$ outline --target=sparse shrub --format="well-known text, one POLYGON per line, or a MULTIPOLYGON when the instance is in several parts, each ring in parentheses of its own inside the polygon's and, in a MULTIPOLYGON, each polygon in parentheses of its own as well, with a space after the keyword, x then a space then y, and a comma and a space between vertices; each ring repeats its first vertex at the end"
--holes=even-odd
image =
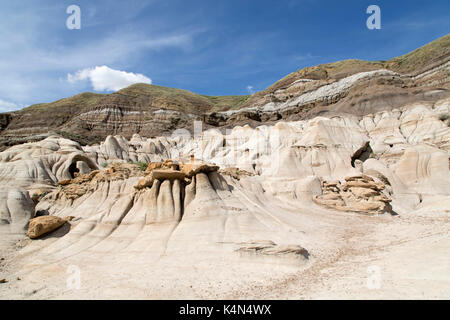
POLYGON ((106 168, 107 167, 107 163, 106 162, 102 162, 104 163, 101 163, 101 167, 106 168))
POLYGON ((133 164, 138 165, 141 170, 144 171, 146 170, 149 164, 150 163, 144 162, 139 161, 137 162, 133 162, 133 164))
POLYGON ((441 116, 440 114, 439 120, 443 121, 447 121, 446 120, 450 119, 450 114, 442 114, 441 116))
POLYGON ((281 102, 282 102, 279 98, 274 95, 271 95, 270 97, 272 102, 276 103, 281 102))
POLYGON ((181 119, 179 118, 171 118, 171 124, 174 126, 176 126, 179 122, 181 119))

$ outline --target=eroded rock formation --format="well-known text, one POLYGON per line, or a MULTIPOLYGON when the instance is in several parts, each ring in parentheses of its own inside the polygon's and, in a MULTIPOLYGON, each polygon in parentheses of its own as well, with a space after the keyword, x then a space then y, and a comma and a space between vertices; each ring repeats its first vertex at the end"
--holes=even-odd
MULTIPOLYGON (((108 95, 85 93, 51 103, 35 105, 16 112, 0 115, 0 149, 17 144, 45 139, 48 135, 58 134, 86 145, 103 142, 108 135, 120 135, 128 139, 137 133, 146 137, 169 135, 176 129, 184 128, 192 131, 194 120, 201 120, 206 127, 230 128, 239 125, 249 124, 254 127, 264 124, 272 124, 279 120, 290 121, 309 119, 319 115, 331 116, 344 114, 361 116, 382 111, 390 111, 406 104, 421 101, 433 103, 449 96, 450 35, 446 35, 421 48, 403 56, 386 61, 373 62, 357 60, 346 60, 302 69, 288 75, 268 88, 251 96, 208 97, 183 90, 143 84, 136 84, 108 95)), ((136 149, 128 157, 138 157, 148 151, 136 149)), ((121 152, 120 147, 113 152, 121 152)), ((107 153, 112 150, 101 150, 107 153)))
POLYGON ((33 239, 37 238, 45 234, 53 231, 59 228, 65 223, 71 219, 69 218, 64 219, 54 216, 40 216, 30 220, 27 233, 27 236, 33 239))
POLYGON ((340 181, 323 181, 323 194, 318 196, 313 196, 313 201, 318 204, 340 211, 352 211, 373 214, 378 213, 391 212, 390 197, 383 192, 386 188, 385 184, 380 181, 376 182, 372 177, 365 175, 360 175, 345 178, 345 183, 341 183, 340 181))
MULTIPOLYGON (((446 228, 450 197, 449 148, 450 129, 441 115, 450 113, 450 98, 432 103, 408 104, 398 109, 359 116, 317 117, 313 119, 257 127, 237 126, 225 134, 213 128, 194 138, 184 136, 148 138, 135 135, 129 140, 119 136, 109 136, 102 144, 83 147, 72 141, 56 136, 49 137, 41 141, 14 146, 0 153, 0 180, 4 182, 0 192, 2 245, 9 249, 11 239, 24 239, 29 219, 63 219, 73 215, 71 222, 42 238, 27 244, 10 260, 14 263, 4 274, 19 275, 26 280, 14 286, 20 287, 32 277, 42 277, 65 285, 66 264, 84 267, 85 296, 102 296, 103 291, 95 287, 94 283, 104 283, 112 273, 121 281, 120 287, 145 288, 157 288, 162 296, 169 295, 161 285, 200 282, 194 284, 206 289, 210 280, 219 278, 224 281, 224 293, 239 289, 245 284, 252 285, 268 276, 283 277, 331 263, 343 255, 357 250, 347 245, 377 243, 387 235, 379 233, 379 222, 391 233, 390 241, 396 241, 391 225, 398 226, 397 216, 405 222, 395 231, 404 232, 417 219, 439 219, 436 228, 446 228), (361 235, 369 237, 362 239, 361 244, 352 238, 361 235)), ((45 288, 43 293, 66 297, 66 289, 45 288)), ((111 289, 116 297, 124 293, 117 288, 111 289)), ((1 296, 9 295, 7 289, 0 288, 1 296)), ((17 288, 19 297, 29 294, 17 288)), ((373 247, 362 247, 361 252, 371 251, 373 247)), ((182 292, 190 292, 187 285, 182 292)))

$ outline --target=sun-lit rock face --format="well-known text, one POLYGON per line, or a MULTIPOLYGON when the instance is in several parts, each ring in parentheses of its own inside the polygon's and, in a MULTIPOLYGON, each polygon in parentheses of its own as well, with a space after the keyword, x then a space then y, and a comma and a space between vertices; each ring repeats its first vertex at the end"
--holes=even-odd
POLYGON ((69 218, 64 219, 54 216, 40 216, 30 220, 27 233, 27 236, 33 239, 37 238, 48 233, 53 231, 57 229, 71 219, 69 218))
POLYGON ((32 184, 42 183, 43 184, 53 184, 61 180, 74 178, 74 172, 80 172, 80 165, 84 171, 97 169, 97 164, 88 157, 79 144, 70 140, 55 136, 50 137, 37 143, 30 143, 14 146, 0 153, 0 180, 5 183, 10 182, 17 186, 26 187, 32 184))
POLYGON ((0 189, 0 229, 2 233, 12 232, 10 233, 25 233, 28 222, 34 215, 35 211, 35 205, 28 192, 28 191, 19 188, 3 186, 0 189))
POLYGON ((78 143, 52 135, 46 139, 36 143, 28 143, 11 147, 0 154, 0 179, 2 183, 0 189, 1 223, 1 229, 10 232, 24 232, 29 219, 35 215, 35 205, 42 196, 55 188, 57 182, 73 178, 78 172, 86 172, 98 169, 97 164, 86 155, 78 143))
POLYGON ((323 194, 318 196, 313 196, 313 201, 318 204, 329 208, 341 211, 358 212, 372 214, 391 212, 390 200, 390 193, 383 192, 386 188, 385 184, 380 181, 375 181, 372 177, 365 175, 357 175, 359 176, 346 177, 344 183, 340 183, 339 181, 329 182, 323 181, 323 194))
MULTIPOLYGON (((450 113, 450 99, 433 104, 417 103, 389 112, 382 112, 361 117, 352 116, 318 117, 308 121, 280 122, 272 126, 236 127, 225 133, 215 130, 207 130, 195 137, 186 136, 147 138, 136 135, 130 140, 117 136, 110 136, 100 145, 84 147, 69 140, 54 136, 39 142, 14 146, 0 154, 0 197, 1 218, 0 231, 5 240, 12 234, 25 236, 30 219, 41 216, 73 219, 62 227, 24 248, 16 270, 36 269, 38 273, 45 267, 72 264, 88 266, 85 277, 106 280, 105 275, 122 269, 132 283, 144 277, 152 289, 163 279, 175 284, 180 265, 190 269, 196 267, 203 276, 233 278, 230 270, 238 274, 239 282, 256 281, 268 274, 282 276, 338 254, 341 246, 348 243, 348 230, 359 228, 358 234, 364 234, 365 218, 393 219, 397 216, 446 217, 450 200, 449 147, 450 129, 441 115, 450 113)), ((197 272, 187 271, 182 275, 190 278, 198 276, 197 272)))
MULTIPOLYGON (((449 98, 433 104, 416 103, 397 110, 358 117, 337 116, 332 118, 318 117, 308 121, 280 122, 273 126, 263 126, 253 129, 248 126, 236 127, 224 134, 217 130, 206 130, 195 138, 184 136, 153 138, 148 139, 135 135, 129 141, 120 136, 109 136, 101 145, 84 147, 72 141, 54 136, 40 142, 14 146, 0 154, 0 180, 27 193, 37 202, 48 194, 56 199, 74 200, 98 189, 102 184, 138 180, 133 192, 153 187, 154 181, 159 180, 158 187, 169 188, 164 181, 169 180, 171 188, 180 188, 188 200, 187 190, 206 177, 223 175, 214 173, 223 168, 225 176, 237 178, 236 172, 246 172, 245 178, 260 183, 272 193, 281 197, 305 199, 303 184, 309 185, 313 181, 340 181, 336 187, 345 188, 345 178, 363 174, 389 185, 392 190, 393 203, 402 206, 402 199, 421 198, 439 194, 445 196, 449 194, 448 158, 450 131, 442 116, 449 113, 449 98), (135 163, 149 163, 143 172, 135 163), (235 167, 235 175, 225 173, 235 167), (277 181, 290 181, 283 184, 277 181)), ((362 196, 359 189, 339 189, 340 194, 324 196, 319 188, 311 188, 310 196, 317 195, 315 202, 327 205, 332 200, 341 203, 347 195, 362 196)), ((353 211, 381 212, 385 211, 381 205, 377 208, 353 211)), ((3 213, 3 221, 11 221, 10 214, 3 213)), ((9 193, 5 191, 5 199, 10 198, 9 193)), ((404 205, 408 207, 411 203, 404 200, 404 205)))

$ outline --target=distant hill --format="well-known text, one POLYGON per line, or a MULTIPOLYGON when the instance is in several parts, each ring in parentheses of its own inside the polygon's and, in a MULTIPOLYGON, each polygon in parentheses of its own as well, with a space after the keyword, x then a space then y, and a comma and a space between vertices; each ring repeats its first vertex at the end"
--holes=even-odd
POLYGON ((352 59, 335 62, 301 69, 295 72, 291 73, 264 90, 255 94, 245 103, 244 107, 256 104, 261 103, 260 98, 272 94, 278 90, 285 88, 294 82, 300 79, 327 80, 334 79, 338 80, 348 76, 359 72, 370 71, 380 69, 386 69, 403 74, 418 74, 426 71, 430 68, 437 66, 449 61, 450 57, 450 33, 428 44, 402 56, 394 58, 388 61, 367 61, 352 59))
POLYGON ((0 149, 23 142, 39 140, 51 134, 59 134, 85 144, 92 144, 103 140, 107 135, 118 134, 130 137, 135 133, 145 136, 154 136, 168 134, 177 128, 192 128, 192 122, 197 119, 204 121, 206 127, 229 127, 245 124, 255 125, 281 120, 298 120, 312 117, 318 114, 352 113, 358 115, 401 106, 402 104, 419 100, 427 100, 431 101, 447 96, 450 90, 449 84, 450 38, 449 34, 409 53, 386 61, 365 61, 352 59, 304 68, 288 75, 266 89, 251 96, 204 96, 185 90, 145 84, 135 84, 111 94, 83 93, 53 102, 36 104, 18 111, 0 114, 0 149), (348 86, 352 75, 383 69, 388 70, 399 74, 369 74, 348 86))

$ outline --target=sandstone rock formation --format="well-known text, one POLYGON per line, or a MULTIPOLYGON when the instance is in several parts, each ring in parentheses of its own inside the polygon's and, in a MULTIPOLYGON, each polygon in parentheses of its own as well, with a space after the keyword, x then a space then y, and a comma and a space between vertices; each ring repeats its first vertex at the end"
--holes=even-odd
POLYGON ((25 233, 28 222, 34 215, 35 209, 35 205, 28 192, 20 188, 10 187, 3 186, 0 190, 1 199, 0 204, 0 227, 3 232, 7 231, 13 233, 25 233))
MULTIPOLYGON (((245 288, 267 288, 249 292, 272 292, 265 286, 302 273, 302 279, 314 287, 314 271, 356 253, 374 252, 371 245, 381 243, 385 249, 400 236, 404 239, 421 239, 425 233, 444 239, 427 244, 441 253, 448 227, 450 191, 449 156, 450 129, 440 115, 450 113, 450 98, 432 103, 407 104, 399 109, 358 116, 317 117, 313 119, 258 127, 238 126, 226 133, 211 129, 193 139, 187 136, 150 138, 134 135, 130 141, 120 136, 109 136, 103 144, 84 147, 56 135, 37 142, 14 146, 0 153, 0 179, 6 183, 1 190, 2 221, 1 228, 3 252, 16 252, 7 256, 12 269, 0 269, 7 279, 22 278, 11 285, 16 289, 0 288, 1 297, 23 297, 33 290, 29 277, 45 279, 46 283, 65 283, 66 265, 76 265, 83 269, 83 292, 68 293, 66 288, 47 287, 36 297, 124 297, 179 297, 169 286, 177 284, 183 296, 202 297, 207 294, 210 281, 223 283, 220 296, 249 297, 239 291, 245 288), (29 219, 62 219, 73 215, 71 226, 56 236, 27 244, 17 252, 15 241, 24 237, 29 219), (121 283, 107 293, 103 290, 112 275, 121 283), (263 285, 259 281, 267 277, 275 279, 263 285), (147 293, 146 288, 151 288, 158 294, 147 293), (193 293, 190 285, 200 291, 193 293)), ((407 247, 411 240, 404 240, 405 252, 423 247, 407 247)), ((442 288, 441 296, 449 293, 442 288)), ((381 260, 384 264, 394 260, 381 260)))
POLYGON ((240 244, 240 247, 236 250, 242 254, 243 253, 260 255, 271 256, 278 256, 298 258, 305 260, 309 259, 309 254, 307 250, 297 245, 290 245, 280 246, 272 241, 251 241, 244 243, 240 244))
POLYGON ((220 170, 220 173, 223 175, 228 175, 232 177, 237 180, 239 180, 244 177, 253 176, 254 174, 244 170, 234 167, 229 167, 231 168, 227 168, 220 170))
MULTIPOLYGON (((411 70, 410 61, 418 57, 416 53, 384 63, 351 61, 309 68, 286 77, 272 87, 225 112, 216 105, 211 114, 209 97, 202 99, 185 92, 169 104, 162 88, 131 87, 113 95, 83 96, 80 112, 62 121, 53 119, 52 126, 98 135, 100 143, 84 146, 59 134, 48 134, 47 121, 37 119, 40 134, 20 126, 37 110, 45 112, 45 104, 15 114, 0 116, 3 138, 34 136, 33 141, 12 146, 0 153, 0 279, 8 279, 8 284, 0 287, 0 298, 244 298, 367 297, 371 298, 450 297, 448 271, 450 180, 449 160, 450 142, 447 52, 437 54, 437 58, 425 61, 423 70, 411 70), (202 133, 156 136, 161 130, 182 128, 198 118, 210 123, 202 133), (377 292, 365 288, 368 267, 379 266, 386 280, 377 292), (67 289, 67 274, 74 265, 82 274, 81 289, 67 289), (73 217, 70 223, 38 241, 31 241, 25 236, 37 237, 62 225, 67 217, 73 217), (160 90, 156 100, 149 99, 154 90, 160 90), (185 110, 173 110, 183 105, 180 101, 190 106, 185 110), (137 99, 143 89, 147 93, 145 98, 137 99), (142 114, 151 118, 142 122, 142 114), (226 131, 212 126, 225 126, 226 131), (153 107, 146 111, 146 102, 153 107)), ((63 113, 75 105, 78 98, 57 102, 63 113)))
POLYGON ((63 180, 57 183, 62 187, 59 190, 52 194, 48 194, 48 197, 63 198, 73 200, 87 193, 96 189, 100 183, 115 181, 120 180, 125 180, 131 177, 137 177, 142 176, 142 172, 137 165, 124 163, 114 163, 104 170, 94 170, 87 174, 77 176, 73 179, 63 180))
POLYGON ((342 211, 350 211, 366 213, 379 213, 390 212, 391 208, 390 204, 391 200, 388 196, 383 193, 386 188, 383 182, 375 182, 374 179, 366 175, 359 175, 345 178, 346 182, 342 184, 338 181, 329 182, 325 181, 323 183, 323 194, 319 196, 313 196, 313 201, 320 205, 342 211))
POLYGON ((163 162, 153 162, 149 163, 145 172, 145 177, 141 179, 135 187, 136 189, 140 190, 147 187, 151 187, 155 180, 163 181, 164 180, 178 180, 188 184, 191 182, 192 177, 200 173, 208 173, 217 171, 220 167, 200 162, 182 163, 184 162, 175 163, 170 159, 163 162))
POLYGON ((64 219, 54 216, 40 216, 30 220, 28 228, 27 235, 29 238, 34 239, 53 231, 60 227, 69 220, 68 218, 64 219))

